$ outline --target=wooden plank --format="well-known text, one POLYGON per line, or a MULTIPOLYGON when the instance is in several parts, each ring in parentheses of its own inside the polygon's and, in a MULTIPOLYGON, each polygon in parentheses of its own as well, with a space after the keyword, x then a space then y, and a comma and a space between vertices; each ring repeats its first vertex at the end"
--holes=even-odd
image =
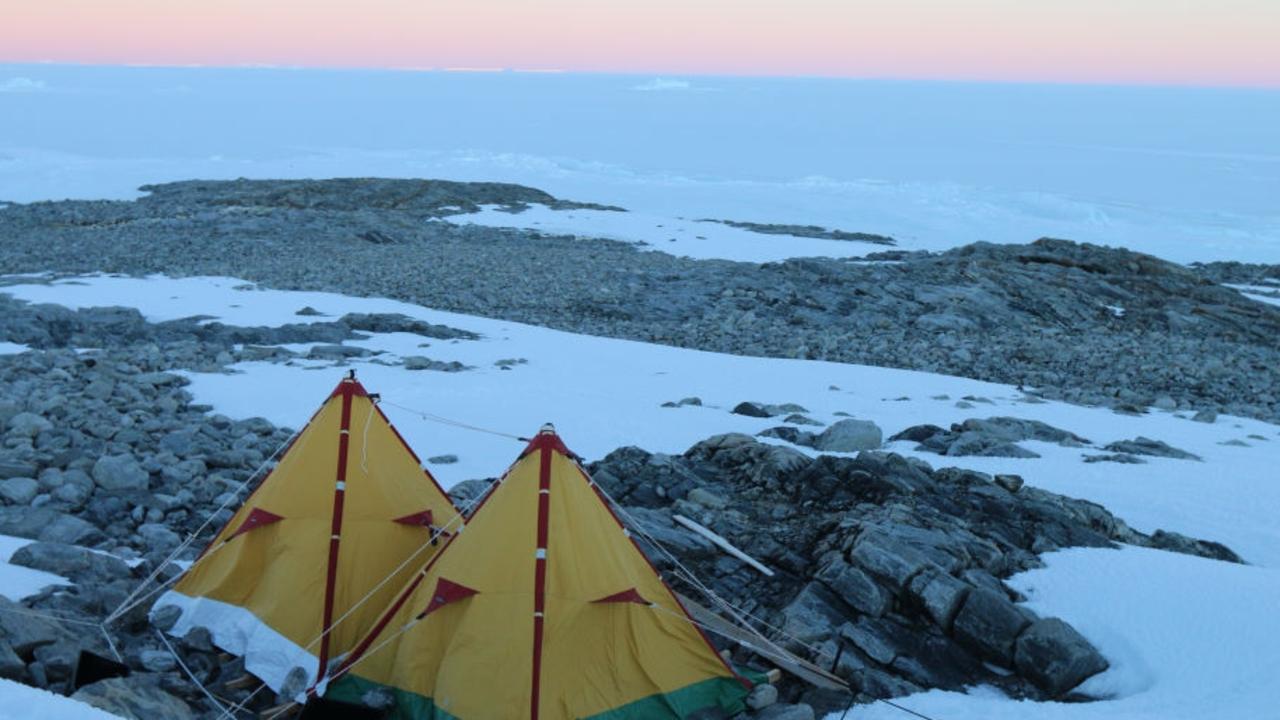
POLYGON ((260 680, 251 674, 245 674, 228 682, 224 685, 229 689, 247 689, 259 684, 260 680))
POLYGON ((677 514, 673 516, 674 521, 707 539, 728 554, 740 560, 768 577, 772 577, 775 573, 769 568, 736 547, 723 537, 702 525, 682 515, 677 514))
POLYGON ((814 686, 826 689, 848 691, 849 687, 845 681, 821 667, 796 656, 774 643, 730 622, 711 610, 680 593, 675 594, 691 617, 700 625, 721 636, 733 641, 775 664, 780 669, 814 686))

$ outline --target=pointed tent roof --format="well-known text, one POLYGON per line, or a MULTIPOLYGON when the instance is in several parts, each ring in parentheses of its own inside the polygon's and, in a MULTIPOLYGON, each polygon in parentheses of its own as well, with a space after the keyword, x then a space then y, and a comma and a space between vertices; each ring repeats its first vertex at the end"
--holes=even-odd
POLYGON ((367 637, 355 648, 326 690, 327 699, 355 701, 374 685, 396 693, 398 720, 524 718, 535 720, 688 718, 716 707, 730 715, 740 710, 750 685, 721 658, 617 520, 598 489, 579 467, 556 434, 548 427, 530 442, 524 453, 487 495, 465 526, 408 584, 367 637))
POLYGON ((354 376, 344 379, 294 440, 271 473, 255 489, 186 574, 155 606, 178 605, 184 613, 171 632, 181 635, 197 625, 209 628, 216 644, 245 658, 246 668, 277 690, 292 667, 303 666, 316 679, 327 662, 349 651, 368 630, 414 572, 445 544, 442 528, 457 520, 458 510, 354 376))

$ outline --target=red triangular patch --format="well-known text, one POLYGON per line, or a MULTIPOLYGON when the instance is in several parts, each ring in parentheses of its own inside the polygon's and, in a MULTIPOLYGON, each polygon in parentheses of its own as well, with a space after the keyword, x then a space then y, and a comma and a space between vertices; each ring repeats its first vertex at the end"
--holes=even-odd
POLYGON ((241 525, 228 537, 228 541, 233 538, 257 528, 272 524, 284 519, 283 517, 274 513, 255 507, 241 525))
POLYGON ((433 513, 431 509, 422 511, 403 516, 394 520, 396 523, 426 527, 432 526, 433 520, 433 513))
POLYGON ((428 607, 417 616, 420 619, 446 605, 476 595, 478 591, 440 577, 428 607))
POLYGON ((652 604, 643 598, 634 587, 593 601, 593 603, 633 603, 646 606, 652 604))

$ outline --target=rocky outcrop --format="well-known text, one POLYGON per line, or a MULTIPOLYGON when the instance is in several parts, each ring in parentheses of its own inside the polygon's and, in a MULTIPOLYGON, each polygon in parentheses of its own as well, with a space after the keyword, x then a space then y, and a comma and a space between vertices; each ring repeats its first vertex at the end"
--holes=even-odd
POLYGON ((147 187, 150 195, 133 202, 66 201, 0 208, 0 272, 104 272, 231 275, 282 287, 392 297, 429 306, 589 333, 740 354, 823 359, 939 372, 1032 387, 1047 397, 1133 409, 1153 406, 1280 419, 1280 375, 1261 371, 1280 365, 1280 309, 1252 300, 1217 282, 1272 277, 1273 269, 1189 268, 1130 251, 1045 238, 1027 245, 975 244, 942 253, 894 253, 887 264, 812 258, 760 265, 679 258, 608 240, 593 240, 588 249, 579 238, 446 222, 449 215, 491 203, 517 210, 530 203, 573 207, 538 190, 501 184, 361 179, 357 180, 189 182, 147 187))
MULTIPOLYGON (((594 478, 627 508, 626 514, 641 531, 639 540, 659 568, 671 567, 671 560, 644 536, 654 537, 729 602, 783 630, 773 639, 846 678, 864 699, 909 693, 924 688, 959 688, 978 683, 993 684, 1016 697, 1068 697, 1078 684, 1108 667, 1104 657, 1064 621, 1031 613, 999 579, 1040 565, 1038 553, 1069 546, 1107 547, 1118 541, 1222 558, 1215 543, 1201 545, 1137 533, 1099 506, 968 470, 934 467, 889 453, 863 452, 856 457, 806 456, 787 447, 761 443, 746 435, 722 435, 700 442, 680 457, 655 455, 633 448, 620 449, 589 468, 594 478), (694 517, 776 572, 767 578, 699 541, 671 521, 674 513, 694 517)), ((1035 433, 1070 443, 1084 440, 1054 428, 1030 424, 1035 433)), ((816 697, 805 696, 821 710, 840 707, 816 697)), ((784 690, 783 701, 799 701, 801 690, 784 690)))

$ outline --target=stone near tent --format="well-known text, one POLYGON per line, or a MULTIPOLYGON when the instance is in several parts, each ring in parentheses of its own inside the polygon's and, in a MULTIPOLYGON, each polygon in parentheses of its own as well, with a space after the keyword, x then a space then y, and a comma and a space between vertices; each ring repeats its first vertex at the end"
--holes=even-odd
POLYGON ((39 469, 35 464, 12 458, 0 457, 0 479, 6 479, 16 477, 34 477, 37 473, 39 469))
POLYGON ((156 628, 167 633, 175 625, 182 615, 182 609, 175 605, 165 605, 152 611, 150 617, 151 624, 156 628))
POLYGON ((728 501, 723 497, 703 488, 694 488, 688 492, 686 497, 688 501, 713 509, 722 509, 728 506, 728 501))
POLYGON ((112 491, 125 490, 147 490, 149 483, 149 475, 132 455, 123 454, 102 457, 93 465, 92 475, 95 483, 104 490, 112 491))
POLYGON ((956 614, 972 589, 970 585, 945 573, 931 569, 927 569, 911 580, 909 588, 910 596, 923 607, 933 621, 945 632, 951 631, 956 614))
POLYGON ((100 583, 131 577, 132 571, 125 562, 111 555, 70 544, 37 541, 19 548, 10 559, 11 564, 44 571, 66 577, 78 583, 100 583))
POLYGON ((80 638, 65 638, 52 643, 39 646, 32 651, 33 658, 43 666, 47 680, 50 684, 66 680, 72 675, 81 651, 82 643, 80 638))
POLYGON ((1036 621, 1021 634, 1016 642, 1015 665, 1018 671, 1030 679, 1050 696, 1059 696, 1078 685, 1086 679, 1107 669, 1110 665, 1097 650, 1071 626, 1057 618, 1044 618, 1036 621))
POLYGON ((311 672, 305 668, 298 666, 290 669, 276 694, 277 703, 292 702, 307 689, 311 679, 311 672))
POLYGON ((1215 423, 1219 414, 1212 410, 1205 409, 1199 411, 1191 418, 1193 421, 1210 424, 1215 423))
POLYGON ((0 534, 10 535, 19 537, 71 544, 90 545, 104 537, 102 532, 92 524, 80 518, 62 513, 46 507, 35 508, 11 506, 12 507, 0 507, 0 534))
POLYGON ((180 536, 161 523, 144 523, 137 528, 137 532, 150 551, 157 552, 167 552, 177 547, 181 542, 180 536))
POLYGON ((837 558, 824 567, 818 574, 817 578, 829 588, 843 601, 851 607, 862 613, 875 617, 883 615, 889 608, 892 602, 892 596, 888 593, 866 572, 837 558))
POLYGON ((0 638, 6 641, 18 656, 28 656, 38 647, 51 644, 62 640, 72 640, 77 637, 74 633, 61 625, 45 618, 33 616, 31 610, 0 595, 0 638))
POLYGON ((970 592, 955 619, 953 630, 956 639, 963 645, 986 659, 1005 667, 1013 667, 1015 643, 1019 635, 1032 621, 1018 608, 1003 595, 987 589, 979 588, 970 592))
POLYGON ((10 644, 5 638, 0 637, 0 678, 11 680, 22 680, 26 671, 26 663, 19 657, 10 644))
POLYGON ((196 715, 187 704, 159 687, 160 678, 154 675, 136 674, 131 676, 105 679, 84 686, 71 695, 72 699, 131 720, 195 720, 196 715))
POLYGON ((746 700, 747 707, 754 710, 760 710, 775 704, 778 699, 778 691, 777 687, 770 683, 763 683, 753 688, 746 700))
POLYGON ((820 451, 841 452, 852 452, 877 449, 883 444, 883 435, 881 429, 871 421, 851 419, 843 419, 831 425, 816 437, 814 447, 820 451))
POLYGON ((910 579, 932 564, 928 557, 912 547, 878 531, 868 531, 860 537, 851 554, 851 558, 855 563, 875 576, 887 582, 896 593, 904 590, 910 579))
POLYGON ((763 709, 756 714, 756 720, 814 720, 815 713, 812 707, 806 704, 774 704, 763 709))
POLYGON ((0 480, 0 497, 9 504, 22 506, 30 504, 35 497, 39 489, 39 485, 35 479, 20 477, 0 480))
POLYGON ((41 433, 53 429, 53 424, 39 415, 28 412, 21 412, 10 418, 8 422, 8 432, 12 436, 33 438, 41 433))
POLYGON ((177 663, 173 655, 167 651, 163 650, 145 650, 139 653, 138 661, 141 666, 148 671, 153 672, 166 672, 171 671, 177 668, 177 663))

